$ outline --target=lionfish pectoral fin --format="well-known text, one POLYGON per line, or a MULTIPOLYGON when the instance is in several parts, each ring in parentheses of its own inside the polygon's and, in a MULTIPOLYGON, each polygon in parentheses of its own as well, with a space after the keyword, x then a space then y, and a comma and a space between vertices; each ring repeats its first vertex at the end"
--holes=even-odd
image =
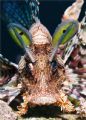
POLYGON ((29 94, 25 93, 21 96, 23 97, 23 101, 20 106, 17 106, 18 109, 17 114, 22 115, 26 114, 28 110, 28 95, 29 94))
POLYGON ((20 92, 21 88, 17 86, 17 79, 18 65, 9 61, 9 60, 5 58, 0 54, 0 99, 5 101, 9 104, 20 92))
POLYGON ((10 81, 11 81, 11 78, 17 73, 18 69, 18 65, 9 61, 9 60, 3 57, 4 56, 0 54, 0 86, 2 86, 6 84, 10 81))
POLYGON ((66 112, 71 112, 75 111, 74 107, 71 102, 70 102, 65 94, 61 91, 60 90, 59 98, 56 104, 56 105, 61 107, 61 111, 62 110, 66 112))

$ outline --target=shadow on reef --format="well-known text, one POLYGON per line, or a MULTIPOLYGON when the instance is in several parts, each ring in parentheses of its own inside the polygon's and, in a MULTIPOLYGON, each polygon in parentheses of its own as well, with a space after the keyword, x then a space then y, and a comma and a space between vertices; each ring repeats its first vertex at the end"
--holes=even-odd
POLYGON ((56 114, 60 114, 60 108, 53 106, 38 106, 30 108, 26 116, 25 117, 28 115, 30 117, 42 117, 49 118, 50 117, 54 118, 58 115, 56 114))

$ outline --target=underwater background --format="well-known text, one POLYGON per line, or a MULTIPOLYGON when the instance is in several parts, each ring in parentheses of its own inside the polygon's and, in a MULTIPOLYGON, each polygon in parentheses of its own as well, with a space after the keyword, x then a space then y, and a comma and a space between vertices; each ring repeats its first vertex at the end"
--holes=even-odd
MULTIPOLYGON (((39 0, 40 3, 39 8, 39 18, 42 23, 46 26, 49 31, 50 31, 51 35, 53 34, 55 29, 57 26, 61 21, 62 16, 67 7, 71 5, 75 0, 39 0)), ((22 49, 18 46, 16 44, 12 39, 8 31, 6 22, 4 22, 1 18, 0 20, 0 41, 1 53, 4 57, 9 59, 9 60, 13 62, 18 63, 19 59, 20 61, 20 56, 24 54, 22 49)), ((83 17, 85 13, 86 5, 86 0, 84 4, 85 5, 83 5, 79 20, 81 20, 83 17)), ((0 10, 1 8, 0 12, 3 12, 2 4, 6 1, 4 0, 0 0, 0 7, 1 5, 0 10)), ((21 3, 22 5, 22 0, 19 0, 21 3)), ((6 0, 8 1, 10 0, 6 0)), ((17 0, 16 2, 18 2, 17 0)))

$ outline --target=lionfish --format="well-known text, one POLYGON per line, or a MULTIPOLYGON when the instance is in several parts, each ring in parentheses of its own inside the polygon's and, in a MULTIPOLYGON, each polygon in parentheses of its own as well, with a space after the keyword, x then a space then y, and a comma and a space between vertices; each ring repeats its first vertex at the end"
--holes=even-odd
POLYGON ((83 0, 76 0, 64 13, 61 24, 58 25, 53 35, 54 36, 51 36, 48 30, 41 22, 38 16, 39 12, 39 2, 36 0, 23 0, 22 2, 20 1, 17 2, 13 1, 6 1, 2 3, 2 7, 3 11, 2 14, 6 19, 8 23, 7 27, 8 27, 9 32, 15 42, 23 49, 25 53, 21 58, 18 65, 14 63, 10 62, 1 55, 0 56, 0 65, 1 63, 0 70, 1 74, 0 81, 0 98, 1 100, 5 100, 8 104, 15 99, 15 97, 21 94, 23 101, 19 107, 18 105, 18 113, 21 115, 26 114, 28 110, 28 107, 35 106, 51 105, 56 106, 60 106, 63 111, 70 112, 77 110, 75 111, 81 112, 86 114, 85 105, 83 108, 82 101, 86 104, 86 95, 85 91, 86 87, 86 43, 85 39, 86 33, 86 15, 80 23, 78 20, 81 9, 82 6, 84 2, 83 0), (72 99, 78 99, 80 102, 80 108, 78 107, 75 108, 73 104, 70 101, 70 97, 72 97, 72 99), (69 95, 69 100, 68 98, 69 95))

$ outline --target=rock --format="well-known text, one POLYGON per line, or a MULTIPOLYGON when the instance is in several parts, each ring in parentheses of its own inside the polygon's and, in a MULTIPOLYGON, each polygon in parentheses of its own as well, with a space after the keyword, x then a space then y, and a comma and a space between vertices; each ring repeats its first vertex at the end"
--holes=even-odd
POLYGON ((68 120, 77 120, 78 119, 78 115, 70 114, 64 114, 59 116, 62 118, 68 120))
POLYGON ((7 106, 9 105, 5 102, 0 100, 0 120, 17 120, 17 116, 10 107, 11 106, 7 106))
POLYGON ((24 118, 26 119, 22 118, 17 119, 19 120, 63 120, 60 118, 46 118, 42 117, 38 118, 34 117, 29 117, 31 118, 24 118))

